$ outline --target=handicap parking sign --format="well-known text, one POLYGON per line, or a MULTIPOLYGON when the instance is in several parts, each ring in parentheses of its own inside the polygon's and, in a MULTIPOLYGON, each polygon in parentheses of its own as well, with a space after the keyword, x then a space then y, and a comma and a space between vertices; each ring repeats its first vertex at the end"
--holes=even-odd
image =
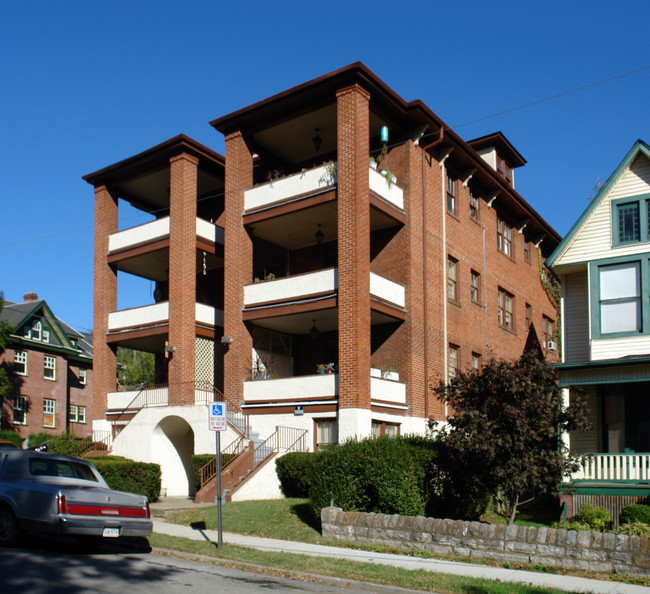
POLYGON ((226 431, 227 427, 226 402, 213 402, 208 404, 209 412, 209 430, 214 431, 226 431))

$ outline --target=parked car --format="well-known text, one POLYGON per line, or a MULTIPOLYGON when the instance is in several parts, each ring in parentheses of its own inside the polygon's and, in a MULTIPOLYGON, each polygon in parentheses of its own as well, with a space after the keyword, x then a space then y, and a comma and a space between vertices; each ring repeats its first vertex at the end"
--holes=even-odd
POLYGON ((19 449, 17 445, 12 442, 8 440, 0 440, 0 448, 12 448, 19 449))
POLYGON ((104 538, 113 538, 123 536, 147 536, 151 533, 152 524, 147 496, 111 490, 92 463, 61 455, 7 448, 0 450, 0 546, 12 546, 24 532, 73 535, 82 540, 97 542, 104 538))

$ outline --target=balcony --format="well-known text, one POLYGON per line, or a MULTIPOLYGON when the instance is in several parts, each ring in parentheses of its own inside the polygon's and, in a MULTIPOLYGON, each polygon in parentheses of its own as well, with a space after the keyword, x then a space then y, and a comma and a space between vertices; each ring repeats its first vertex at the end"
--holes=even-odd
MULTIPOLYGON (((118 332, 136 328, 149 327, 168 324, 169 320, 169 302, 158 303, 109 313, 109 317, 108 328, 109 332, 118 332)), ((223 327, 223 311, 201 303, 195 303, 195 322, 202 325, 223 327)))
MULTIPOLYGON (((337 176, 331 164, 319 167, 270 182, 249 190, 245 192, 244 203, 244 210, 251 211, 262 209, 281 202, 300 197, 306 197, 314 195, 336 186, 337 176)), ((388 183, 386 176, 369 167, 369 189, 374 193, 396 208, 403 210, 404 204, 402 188, 393 183, 388 183)))
POLYGON ((569 481, 595 481, 600 482, 623 481, 650 481, 650 453, 610 454, 586 454, 580 457, 581 468, 569 477, 569 481))
MULTIPOLYGON (((338 289, 338 268, 334 268, 325 270, 252 284, 244 287, 244 306, 249 307, 264 303, 282 302, 303 299, 309 296, 333 293, 338 289)), ((405 308, 405 291, 404 287, 374 273, 370 273, 370 292, 372 297, 401 308, 405 308)))
POLYGON ((373 404, 380 404, 384 406, 399 408, 403 409, 406 405, 406 385, 400 382, 371 377, 371 400, 373 404))
MULTIPOLYGON (((169 237, 170 229, 170 221, 169 217, 165 217, 141 225, 120 231, 109 236, 109 253, 118 252, 155 242, 169 237)), ((224 239, 224 230, 216 225, 200 218, 196 219, 196 236, 212 244, 218 244, 223 245, 224 239)))

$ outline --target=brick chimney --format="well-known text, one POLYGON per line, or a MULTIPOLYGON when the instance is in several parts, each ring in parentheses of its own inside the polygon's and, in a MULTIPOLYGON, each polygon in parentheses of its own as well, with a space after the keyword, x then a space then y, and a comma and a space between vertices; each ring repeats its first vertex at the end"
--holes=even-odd
POLYGON ((36 292, 28 292, 24 294, 24 303, 33 302, 37 300, 38 300, 38 296, 36 292))

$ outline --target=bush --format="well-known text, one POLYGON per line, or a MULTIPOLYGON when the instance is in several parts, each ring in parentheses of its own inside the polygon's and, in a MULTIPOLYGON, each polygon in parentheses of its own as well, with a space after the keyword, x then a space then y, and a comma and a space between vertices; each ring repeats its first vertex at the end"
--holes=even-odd
POLYGON ((430 440, 415 437, 405 438, 393 438, 383 437, 377 439, 351 440, 341 445, 335 445, 315 456, 310 478, 310 498, 315 513, 319 515, 321 509, 333 504, 347 511, 357 511, 416 516, 424 514, 427 506, 430 491, 428 487, 429 470, 435 457, 435 444, 430 440))
POLYGON ((609 526, 611 519, 609 512, 603 507, 590 504, 584 504, 579 511, 578 517, 580 522, 587 525, 591 529, 597 531, 604 531, 609 526))
POLYGON ((78 448, 81 440, 73 435, 68 433, 59 434, 61 435, 50 436, 47 442, 47 452, 74 457, 78 455, 78 448))
POLYGON ((292 452, 286 454, 278 459, 276 463, 276 473, 280 482, 280 488, 285 497, 297 497, 302 498, 309 497, 309 492, 315 459, 318 453, 304 452, 292 452))
POLYGON ((615 532, 617 534, 622 534, 630 536, 650 537, 650 524, 636 521, 631 521, 633 522, 626 523, 620 526, 615 532))
POLYGON ((640 504, 632 504, 624 507, 621 512, 620 521, 621 524, 630 524, 635 522, 647 524, 650 524, 650 505, 640 504))
POLYGON ((588 525, 577 521, 570 521, 566 522, 562 521, 560 522, 553 522, 551 526, 552 528, 559 529, 571 530, 580 531, 586 531, 591 529, 588 525))
POLYGON ((105 457, 92 459, 95 466, 109 486, 115 490, 129 492, 148 496, 149 501, 156 501, 160 495, 161 483, 161 470, 159 464, 136 462, 131 460, 104 458, 105 457))
POLYGON ((22 443, 23 439, 21 438, 20 434, 15 431, 11 430, 0 430, 0 440, 5 440, 10 441, 20 448, 22 447, 22 443))
POLYGON ((54 435, 50 433, 44 432, 39 432, 41 433, 30 434, 27 440, 27 447, 32 448, 36 447, 48 441, 54 437, 54 435))

